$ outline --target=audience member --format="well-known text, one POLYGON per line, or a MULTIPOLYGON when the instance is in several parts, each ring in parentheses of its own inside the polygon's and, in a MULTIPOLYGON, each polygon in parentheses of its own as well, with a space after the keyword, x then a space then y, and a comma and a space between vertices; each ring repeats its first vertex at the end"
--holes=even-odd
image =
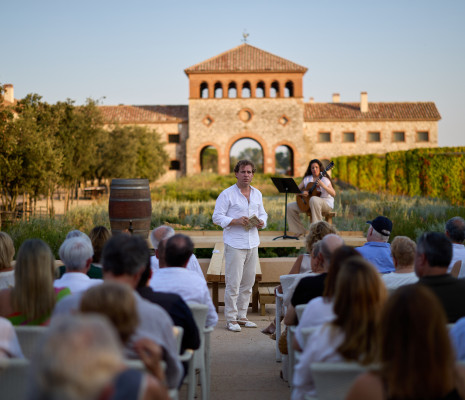
POLYGON ((209 292, 208 287, 204 278, 200 278, 196 272, 186 269, 186 266, 193 252, 193 243, 189 237, 181 234, 177 234, 165 241, 160 242, 158 249, 162 267, 153 274, 151 281, 151 286, 155 292, 161 292, 176 293, 180 295, 186 303, 193 302, 208 305, 208 310, 206 327, 215 326, 219 320, 209 292))
POLYGON ((341 247, 344 243, 343 239, 339 236, 334 234, 328 234, 321 241, 321 249, 319 257, 321 257, 324 268, 324 272, 319 275, 306 277, 300 280, 295 290, 291 300, 291 304, 289 305, 283 322, 288 326, 297 324, 297 316, 295 311, 295 307, 300 304, 306 304, 311 300, 316 297, 322 296, 332 254, 337 248, 341 247))
POLYGON ((451 240, 453 252, 451 261, 448 267, 448 272, 451 273, 452 269, 457 262, 457 268, 462 265, 462 260, 465 260, 465 248, 464 244, 465 238, 465 220, 462 218, 457 216, 448 220, 445 226, 445 233, 447 237, 451 240))
POLYGON ((105 243, 109 240, 111 236, 111 232, 104 226, 99 225, 93 228, 90 232, 89 237, 91 241, 93 249, 94 254, 93 255, 92 264, 97 267, 101 267, 101 256, 105 243))
POLYGON ((322 296, 312 299, 307 305, 298 324, 295 335, 295 340, 293 345, 296 350, 302 350, 303 346, 303 340, 302 329, 316 327, 327 322, 331 322, 335 317, 333 309, 333 302, 337 278, 342 264, 347 259, 354 256, 360 256, 360 253, 352 247, 343 245, 335 250, 332 256, 328 270, 328 274, 325 283, 324 291, 322 296))
MULTIPOLYGON (((93 264, 91 264, 89 269, 87 272, 87 276, 88 274, 89 278, 96 279, 102 279, 103 275, 102 268, 93 264)), ((68 233, 65 239, 65 240, 70 239, 76 237, 80 237, 89 242, 92 247, 92 243, 88 235, 87 235, 79 230, 73 230, 69 232, 68 233)), ((62 265, 59 269, 58 274, 60 278, 66 271, 66 267, 62 265)))
POLYGON ((396 271, 388 274, 383 274, 382 278, 388 290, 395 290, 398 286, 415 283, 419 280, 414 271, 414 264, 416 249, 416 243, 406 236, 396 236, 391 244, 391 250, 393 262, 396 271))
POLYGON ((390 244, 388 243, 389 237, 392 231, 392 221, 386 217, 382 216, 378 216, 373 221, 367 221, 370 226, 367 233, 367 242, 362 246, 356 248, 364 258, 373 264, 377 268, 380 273, 389 273, 395 270, 391 254, 390 244))
POLYGON ((455 359, 446 326, 446 319, 443 309, 433 293, 420 285, 407 285, 396 290, 388 300, 382 312, 380 327, 380 370, 365 373, 357 378, 346 398, 348 400, 420 399, 465 399, 465 366, 455 365, 455 359))
POLYGON ((91 243, 83 237, 73 237, 64 241, 59 250, 60 259, 64 263, 66 272, 62 275, 62 277, 54 281, 54 287, 68 287, 72 293, 76 293, 81 292, 92 286, 100 284, 104 281, 100 279, 91 279, 87 274, 92 261, 93 251, 91 243))
POLYGON ((450 336, 455 347, 456 355, 458 360, 465 361, 465 317, 458 320, 450 329, 450 336))
POLYGON ((168 400, 168 395, 166 389, 160 380, 156 377, 134 369, 130 370, 126 368, 120 344, 115 332, 105 317, 98 315, 68 315, 54 319, 48 331, 44 337, 33 359, 28 389, 28 400, 42 400, 49 399, 72 400, 104 399, 108 400, 125 399, 158 399, 168 400))
POLYGON ((164 308, 173 320, 174 325, 182 327, 184 332, 183 334, 181 348, 181 353, 183 353, 185 349, 198 349, 200 345, 200 338, 197 326, 193 317, 191 310, 181 296, 175 293, 155 292, 148 284, 149 280, 152 275, 151 265, 148 263, 141 277, 136 289, 141 297, 164 308))
POLYGON ((6 233, 0 231, 0 290, 3 289, 10 288, 14 286, 14 271, 12 266, 12 262, 15 252, 14 243, 10 236, 6 233))
MULTIPOLYGON (((171 319, 164 309, 141 298, 138 294, 134 291, 139 321, 136 331, 132 336, 125 348, 125 355, 130 358, 138 358, 138 354, 131 344, 135 343, 140 339, 145 337, 150 339, 162 347, 164 360, 167 365, 166 373, 168 386, 175 389, 181 381, 182 367, 178 359, 176 343, 173 333, 173 324, 171 319)), ((120 234, 110 238, 104 248, 102 255, 102 261, 104 276, 104 281, 114 281, 126 284, 135 289, 146 266, 149 262, 150 255, 146 241, 138 235, 120 234)), ((78 310, 81 299, 83 293, 77 293, 57 304, 53 314, 53 319, 62 314, 68 314, 78 310)))
POLYGON ((6 289, 0 291, 0 316, 5 317, 11 321, 13 325, 48 325, 50 315, 56 303, 64 297, 70 294, 69 288, 53 288, 53 282, 55 270, 54 261, 54 257, 48 245, 40 239, 27 239, 21 246, 18 252, 15 268, 15 287, 6 289))
POLYGON ((447 273, 447 269, 450 263, 452 256, 452 244, 445 234, 437 232, 426 232, 418 239, 415 260, 415 271, 419 278, 419 284, 427 286, 436 294, 443 306, 449 323, 453 323, 460 318, 465 316, 465 281, 454 277, 447 273))
MULTIPOLYGON (((166 225, 162 225, 152 231, 150 235, 150 240, 155 251, 155 255, 151 257, 151 266, 153 273, 159 269, 164 267, 163 262, 159 255, 159 246, 160 242, 165 241, 175 235, 175 230, 171 227, 166 225)), ((199 274, 199 276, 205 280, 205 278, 195 254, 192 254, 187 264, 186 268, 199 274)), ((151 286, 151 283, 148 284, 151 286)))
POLYGON ((337 278, 334 300, 334 310, 335 318, 332 322, 322 325, 311 335, 306 344, 300 360, 296 366, 293 381, 294 387, 291 398, 295 400, 304 399, 305 395, 315 396, 316 392, 310 366, 314 362, 354 361, 366 365, 375 362, 378 348, 378 321, 380 312, 387 296, 387 292, 379 274, 373 266, 360 256, 348 258, 343 264, 337 278))
POLYGON ((0 317, 0 358, 24 358, 15 330, 13 326, 10 321, 5 318, 0 317))

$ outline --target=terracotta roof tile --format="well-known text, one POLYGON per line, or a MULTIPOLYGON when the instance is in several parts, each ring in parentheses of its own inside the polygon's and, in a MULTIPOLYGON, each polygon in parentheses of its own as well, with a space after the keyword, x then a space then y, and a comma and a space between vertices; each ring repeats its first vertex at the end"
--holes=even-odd
POLYGON ((370 102, 368 105, 368 112, 364 113, 360 112, 360 103, 305 103, 304 120, 307 122, 341 120, 359 121, 382 120, 440 120, 441 116, 433 102, 414 102, 376 103, 370 102))
POLYGON ((185 69, 185 74, 196 73, 206 73, 219 72, 223 73, 236 72, 297 72, 305 73, 307 68, 275 55, 245 43, 234 48, 202 62, 185 69))
POLYGON ((140 106, 132 105, 121 105, 119 106, 100 106, 99 108, 103 115, 104 121, 107 123, 154 123, 173 122, 172 123, 187 121, 188 119, 188 105, 144 105, 140 106))

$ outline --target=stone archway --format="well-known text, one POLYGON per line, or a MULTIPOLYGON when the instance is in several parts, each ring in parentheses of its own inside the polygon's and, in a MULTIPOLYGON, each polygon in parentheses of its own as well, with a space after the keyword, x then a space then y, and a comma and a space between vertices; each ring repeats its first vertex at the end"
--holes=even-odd
POLYGON ((207 172, 218 173, 218 150, 214 146, 208 145, 203 148, 200 152, 200 166, 201 172, 207 172))
POLYGON ((264 169, 264 152, 262 147, 259 142, 250 138, 246 137, 238 140, 232 145, 230 151, 229 155, 230 161, 230 172, 232 172, 235 166, 240 159, 247 159, 253 161, 258 173, 263 173, 264 169))
POLYGON ((275 173, 285 175, 294 176, 294 153, 291 147, 285 145, 281 145, 276 148, 275 153, 275 173))

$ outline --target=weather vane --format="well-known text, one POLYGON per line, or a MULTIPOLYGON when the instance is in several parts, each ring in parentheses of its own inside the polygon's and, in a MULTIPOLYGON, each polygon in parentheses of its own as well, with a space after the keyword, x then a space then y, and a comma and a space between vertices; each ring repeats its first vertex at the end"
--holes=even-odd
POLYGON ((247 39, 249 36, 249 35, 245 29, 242 35, 243 37, 242 41, 243 43, 247 43, 247 39))

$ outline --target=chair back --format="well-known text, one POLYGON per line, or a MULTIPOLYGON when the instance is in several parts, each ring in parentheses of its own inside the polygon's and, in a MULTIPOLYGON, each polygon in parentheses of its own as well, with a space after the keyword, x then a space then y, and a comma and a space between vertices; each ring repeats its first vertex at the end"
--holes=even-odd
POLYGON ((298 320, 300 321, 303 313, 305 309, 307 304, 300 304, 296 306, 295 309, 297 316, 298 320))
POLYGON ((344 400, 352 384, 358 376, 368 370, 368 367, 356 363, 346 362, 323 362, 321 363, 312 363, 310 366, 315 383, 318 399, 319 400, 344 400))
POLYGON ((182 354, 181 353, 181 348, 184 331, 183 327, 179 326, 174 326, 173 328, 173 332, 176 340, 177 352, 178 355, 182 354))
POLYGON ((30 364, 28 360, 24 359, 17 359, 2 358, 0 361, 0 396, 2 400, 10 400, 25 399, 27 392, 27 385, 29 374, 29 368, 30 364))
POLYGON ((49 327, 43 326, 15 326, 15 330, 17 335, 20 346, 24 355, 27 359, 31 359, 34 353, 37 344, 47 331, 49 327))

